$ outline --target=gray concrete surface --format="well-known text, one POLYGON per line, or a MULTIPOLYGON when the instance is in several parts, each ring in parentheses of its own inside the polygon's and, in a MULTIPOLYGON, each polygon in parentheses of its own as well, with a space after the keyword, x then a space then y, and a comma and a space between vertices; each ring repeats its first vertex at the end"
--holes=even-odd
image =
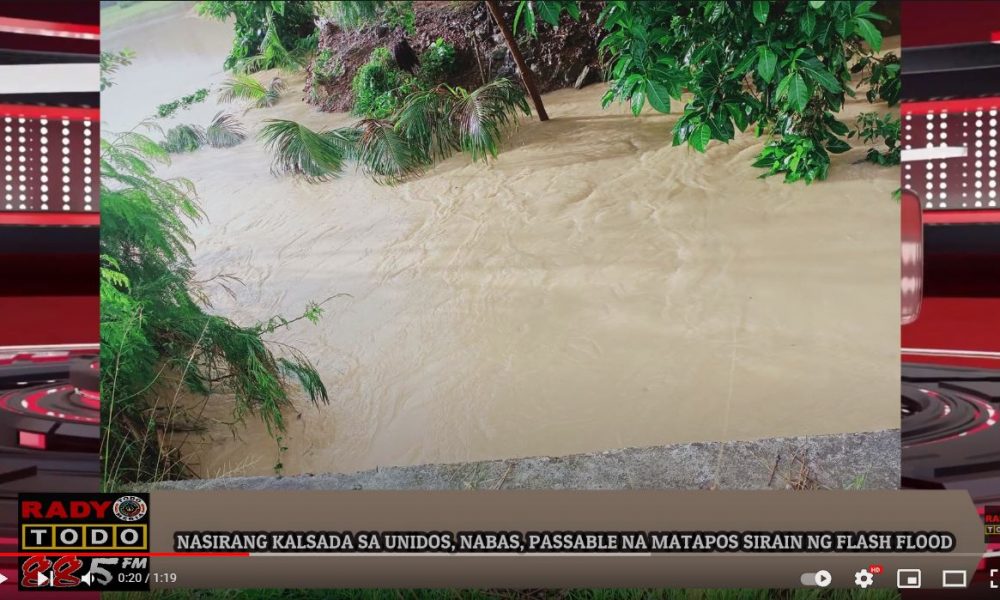
POLYGON ((832 488, 890 489, 898 487, 900 467, 900 444, 899 429, 872 432, 802 437, 772 438, 749 441, 680 444, 641 448, 630 448, 557 457, 537 457, 464 463, 393 467, 346 474, 312 474, 283 477, 233 477, 216 479, 160 482, 155 489, 351 490, 567 489, 815 489, 832 488))

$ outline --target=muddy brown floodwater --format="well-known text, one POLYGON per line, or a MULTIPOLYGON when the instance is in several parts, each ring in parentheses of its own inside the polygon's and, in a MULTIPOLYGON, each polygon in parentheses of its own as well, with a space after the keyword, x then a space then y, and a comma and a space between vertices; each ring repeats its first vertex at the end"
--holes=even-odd
MULTIPOLYGON (((645 114, 639 118, 599 107, 603 85, 545 95, 550 123, 526 118, 496 162, 473 164, 463 155, 451 158, 416 180, 396 187, 379 187, 357 172, 321 185, 270 175, 268 154, 255 139, 230 150, 205 149, 176 158, 165 173, 192 178, 209 219, 193 229, 199 280, 225 273, 242 279, 234 298, 210 286, 215 310, 247 325, 277 313, 296 315, 309 303, 335 295, 318 326, 301 321, 273 338, 300 348, 317 364, 332 396, 330 405, 315 407, 302 400, 288 416, 284 473, 343 472, 382 466, 573 453, 631 446, 880 430, 898 427, 899 271, 898 170, 861 163, 861 147, 834 158, 830 180, 809 186, 759 179, 750 164, 762 141, 748 134, 701 154, 668 145, 676 115, 645 114)), ((106 128, 129 128, 158 104, 220 81, 230 28, 177 13, 172 17, 108 34, 108 48, 133 46, 140 54, 103 99, 106 128)), ((271 474, 278 452, 261 425, 252 421, 234 437, 222 423, 185 449, 204 474, 271 474)), ((251 111, 242 118, 252 131, 266 118, 291 118, 316 128, 348 123, 348 115, 318 113, 301 101, 301 78, 273 109, 251 111)), ((181 115, 185 122, 206 122, 219 107, 212 100, 181 115)), ((870 105, 852 101, 840 117, 849 123, 870 105)), ((214 398, 209 412, 222 419, 228 398, 214 398)))

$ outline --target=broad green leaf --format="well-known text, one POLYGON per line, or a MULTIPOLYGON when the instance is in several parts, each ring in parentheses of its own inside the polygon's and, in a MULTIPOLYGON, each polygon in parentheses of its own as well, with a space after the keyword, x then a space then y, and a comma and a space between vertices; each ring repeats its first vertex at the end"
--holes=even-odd
POLYGON ((647 45, 645 41, 638 39, 633 40, 630 50, 633 60, 638 64, 644 64, 647 50, 647 45))
POLYGON ((847 37, 849 30, 849 21, 845 19, 835 18, 833 21, 833 26, 838 35, 842 37, 847 37))
POLYGON ((874 0, 865 0, 860 2, 854 7, 855 15, 864 14, 870 12, 871 8, 872 8, 878 3, 874 0))
POLYGON ((789 102, 793 108, 800 112, 804 111, 810 97, 811 93, 810 89, 807 83, 798 72, 792 74, 788 87, 788 94, 789 102))
POLYGON ((702 123, 695 128, 688 139, 689 145, 699 152, 704 152, 711 138, 711 132, 709 126, 706 124, 702 123))
POLYGON ((752 6, 752 11, 756 19, 761 23, 765 23, 769 12, 770 4, 768 0, 754 0, 752 6))
POLYGON ((622 90, 625 96, 631 96, 637 88, 643 86, 644 79, 642 75, 637 73, 633 73, 626 78, 622 85, 622 90))
POLYGON ((826 146, 828 151, 835 153, 842 153, 850 150, 851 148, 850 144, 838 138, 834 138, 828 142, 826 146))
POLYGON ((617 60, 612 72, 614 80, 622 77, 631 69, 633 62, 631 56, 627 55, 624 55, 617 60))
POLYGON ((850 131, 846 124, 843 123, 835 118, 830 118, 827 122, 828 125, 833 132, 839 135, 848 135, 850 131))
POLYGON ((880 51, 882 42, 882 35, 874 25, 868 19, 859 17, 854 19, 855 26, 857 31, 873 50, 877 52, 880 51))
POLYGON ((516 34, 518 30, 519 24, 523 14, 528 4, 528 0, 520 0, 516 9, 513 24, 513 33, 516 34))
POLYGON ((517 33, 519 18, 523 16, 525 29, 530 35, 535 36, 537 33, 537 27, 534 12, 528 4, 527 0, 522 0, 518 6, 517 13, 515 14, 514 33, 517 33))
POLYGON ((825 3, 825 0, 810 0, 808 5, 814 9, 818 9, 822 7, 825 3))
POLYGON ((681 145, 686 139, 687 129, 682 127, 675 126, 673 129, 672 145, 677 146, 681 145))
POLYGON ((670 95, 666 87, 661 83, 651 80, 647 80, 646 89, 646 96, 651 106, 656 110, 662 113, 670 113, 670 95))
POLYGON ((826 89, 831 92, 840 92, 842 89, 840 83, 817 59, 813 58, 806 61, 800 62, 801 66, 810 76, 814 81, 826 89))
POLYGON ((574 21, 579 21, 581 14, 580 8, 577 0, 569 0, 565 5, 566 9, 568 13, 574 21))
POLYGON ((803 13, 800 21, 800 25, 803 33, 808 36, 812 35, 814 28, 815 30, 816 18, 814 12, 807 10, 803 13))
POLYGON ((645 102, 645 93, 641 88, 631 94, 630 101, 631 111, 634 116, 638 116, 640 114, 645 102))
POLYGON ((706 5, 706 15, 709 22, 715 22, 721 17, 725 9, 725 2, 719 1, 706 5))
POLYGON ((748 71, 754 63, 758 60, 759 56, 757 53, 752 52, 748 52, 744 57, 737 65, 733 73, 738 76, 742 75, 748 71))
POLYGON ((761 78, 770 83, 774 75, 777 62, 777 56, 768 46, 759 46, 759 55, 757 71, 761 78))
POLYGON ((745 130, 747 123, 747 117, 738 103, 727 102, 722 106, 728 111, 734 122, 737 128, 741 131, 745 130))
POLYGON ((786 97, 791 79, 794 73, 788 73, 778 84, 775 93, 775 97, 778 101, 786 97))
POLYGON ((561 8, 561 2, 558 0, 536 0, 535 5, 540 17, 547 23, 552 26, 558 25, 561 8))
POLYGON ((603 108, 607 108, 614 100, 616 96, 614 88, 609 88, 602 97, 601 103, 603 108))
POLYGON ((735 137, 735 130, 732 121, 727 113, 725 111, 717 113, 713 121, 714 125, 713 129, 720 135, 715 136, 721 140, 727 142, 735 137))
POLYGON ((654 81, 661 85, 668 96, 679 100, 682 92, 682 83, 681 76, 674 70, 663 66, 657 65, 648 70, 648 76, 649 80, 654 81))

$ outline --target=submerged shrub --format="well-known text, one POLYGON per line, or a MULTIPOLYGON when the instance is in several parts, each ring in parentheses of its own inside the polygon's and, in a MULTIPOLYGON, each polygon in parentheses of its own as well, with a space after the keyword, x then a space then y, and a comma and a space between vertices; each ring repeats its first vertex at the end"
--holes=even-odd
POLYGON ((442 84, 426 90, 419 90, 408 95, 399 111, 388 119, 364 119, 352 126, 331 130, 314 131, 293 121, 269 120, 259 135, 272 155, 272 172, 277 175, 294 174, 303 176, 309 181, 322 181, 338 176, 348 160, 356 161, 359 169, 378 183, 391 185, 405 180, 457 152, 466 152, 475 160, 487 160, 498 155, 504 138, 517 123, 518 113, 531 114, 523 89, 508 79, 500 78, 470 92, 463 89, 442 84))
POLYGON ((208 97, 209 91, 207 88, 202 88, 193 93, 173 101, 159 105, 157 108, 157 117, 162 118, 168 118, 172 116, 179 110, 185 110, 194 104, 202 102, 208 97))
POLYGON ((885 147, 885 151, 875 147, 870 148, 866 155, 866 161, 885 166, 899 165, 901 161, 901 149, 899 144, 900 128, 900 119, 891 114, 880 115, 874 112, 867 112, 859 115, 857 121, 857 128, 850 133, 848 137, 857 137, 866 143, 873 146, 882 143, 885 147))
POLYGON ((233 115, 219 111, 207 127, 188 124, 180 124, 166 131, 164 142, 160 142, 160 147, 167 153, 183 153, 195 151, 206 144, 214 148, 226 148, 234 146, 244 141, 247 136, 245 128, 233 115))
POLYGON ((220 112, 215 115, 209 126, 205 129, 204 138, 206 143, 215 148, 228 148, 239 144, 243 142, 247 136, 246 130, 243 126, 232 114, 220 112))
POLYGON ((407 79, 403 72, 394 66, 392 56, 388 49, 380 47, 373 51, 368 61, 358 69, 352 82, 352 89, 354 96, 354 105, 352 111, 355 115, 378 119, 387 118, 397 110, 405 93, 407 79))
POLYGON ((898 104, 901 91, 900 71, 901 67, 899 57, 890 52, 881 57, 873 56, 866 56, 859 60, 851 69, 852 73, 861 73, 860 83, 869 85, 866 95, 867 100, 872 103, 883 101, 892 106, 898 104))
POLYGON ((423 83, 431 85, 444 82, 455 70, 456 53, 454 45, 444 41, 444 39, 439 37, 420 55, 420 78, 423 83))
POLYGON ((517 124, 517 113, 531 114, 522 88, 507 78, 499 78, 469 92, 461 87, 451 87, 443 84, 429 90, 417 92, 409 96, 397 117, 396 125, 425 162, 446 158, 456 151, 466 151, 473 160, 496 158, 505 135, 517 124))
POLYGON ((182 153, 194 151, 201 147, 205 142, 205 131, 200 127, 195 125, 181 124, 170 129, 166 132, 165 139, 161 144, 162 148, 169 153, 182 153))

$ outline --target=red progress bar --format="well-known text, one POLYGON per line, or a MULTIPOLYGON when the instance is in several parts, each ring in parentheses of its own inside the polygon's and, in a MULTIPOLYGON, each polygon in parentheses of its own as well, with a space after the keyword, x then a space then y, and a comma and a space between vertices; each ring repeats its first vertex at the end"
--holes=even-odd
POLYGON ((79 213, 29 212, 0 212, 0 225, 26 225, 49 226, 100 226, 100 216, 99 212, 85 213, 79 213))
POLYGON ((100 27, 96 25, 90 25, 74 23, 57 22, 7 17, 0 17, 0 32, 8 33, 77 39, 98 41, 100 37, 100 27))

